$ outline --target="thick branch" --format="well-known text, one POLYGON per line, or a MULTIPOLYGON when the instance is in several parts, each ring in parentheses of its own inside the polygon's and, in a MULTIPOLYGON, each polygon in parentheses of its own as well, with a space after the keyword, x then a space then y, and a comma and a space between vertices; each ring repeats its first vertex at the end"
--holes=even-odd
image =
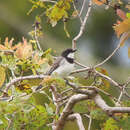
POLYGON ((79 130, 85 130, 82 119, 79 113, 76 113, 69 115, 67 119, 71 120, 75 120, 76 119, 77 124, 79 128, 79 130))
POLYGON ((108 106, 105 102, 98 93, 94 98, 93 98, 96 104, 104 111, 110 115, 112 115, 114 113, 130 113, 130 107, 112 107, 108 106))
POLYGON ((70 98, 65 107, 62 113, 61 114, 61 115, 58 122, 57 123, 55 130, 62 130, 64 126, 65 122, 67 118, 72 112, 72 110, 75 104, 80 101, 88 99, 88 96, 86 95, 80 94, 76 94, 78 95, 74 95, 71 97, 70 98))

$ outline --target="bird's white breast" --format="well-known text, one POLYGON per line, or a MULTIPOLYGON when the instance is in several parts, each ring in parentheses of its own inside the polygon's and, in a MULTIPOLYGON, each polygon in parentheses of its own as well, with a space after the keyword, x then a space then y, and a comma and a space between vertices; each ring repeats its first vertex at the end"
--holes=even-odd
POLYGON ((65 60, 67 59, 63 59, 61 62, 59 67, 54 71, 53 72, 52 74, 57 74, 58 76, 65 77, 69 75, 72 70, 73 72, 74 68, 74 64, 70 64, 70 63, 65 60))

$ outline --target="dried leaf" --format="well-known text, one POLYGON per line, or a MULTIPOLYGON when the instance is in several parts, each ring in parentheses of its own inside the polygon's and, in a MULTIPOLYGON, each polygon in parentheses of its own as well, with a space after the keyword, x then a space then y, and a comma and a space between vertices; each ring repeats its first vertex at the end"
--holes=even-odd
POLYGON ((125 32, 128 32, 130 29, 130 18, 129 18, 127 19, 126 19, 122 22, 119 24, 117 24, 113 27, 118 37, 121 37, 119 36, 125 32))
POLYGON ((22 59, 26 59, 30 57, 31 55, 32 57, 32 45, 28 43, 27 44, 27 40, 23 38, 23 43, 19 43, 19 45, 17 47, 15 54, 18 58, 22 59))
POLYGON ((108 2, 106 1, 108 0, 93 0, 93 4, 94 3, 100 6, 101 5, 108 2))
POLYGON ((9 42, 8 37, 6 37, 5 40, 4 45, 1 45, 0 43, 0 50, 14 50, 12 48, 12 44, 14 40, 13 37, 9 42))
POLYGON ((124 20, 128 17, 126 17, 126 14, 123 10, 119 9, 116 9, 116 14, 123 20, 124 20))

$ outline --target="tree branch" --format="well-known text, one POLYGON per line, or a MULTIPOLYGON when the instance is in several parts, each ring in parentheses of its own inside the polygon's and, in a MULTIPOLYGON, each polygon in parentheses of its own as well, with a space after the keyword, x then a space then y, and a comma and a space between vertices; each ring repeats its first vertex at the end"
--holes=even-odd
POLYGON ((65 107, 63 110, 63 112, 62 112, 60 117, 57 123, 55 130, 62 130, 65 124, 65 122, 68 117, 72 112, 72 110, 75 104, 80 101, 88 99, 88 96, 86 95, 80 94, 76 94, 78 95, 74 95, 71 97, 70 98, 65 107))
POLYGON ((89 3, 89 5, 88 10, 84 19, 80 27, 80 30, 77 36, 76 35, 72 41, 72 48, 75 49, 76 49, 76 42, 82 35, 84 31, 86 23, 90 13, 92 4, 92 1, 90 0, 89 3))
POLYGON ((130 107, 112 107, 108 106, 105 102, 98 93, 95 97, 93 97, 94 100, 98 107, 99 107, 109 115, 111 116, 113 113, 130 113, 130 107))
POLYGON ((48 76, 44 75, 29 75, 31 76, 27 76, 19 77, 14 79, 6 85, 5 93, 7 93, 10 87, 16 83, 23 80, 32 79, 42 79, 48 76))
POLYGON ((79 113, 76 113, 69 115, 67 119, 70 120, 75 120, 76 119, 77 124, 79 128, 79 130, 85 130, 85 127, 84 127, 82 119, 79 113))
POLYGON ((118 45, 110 55, 104 60, 100 63, 94 66, 94 68, 96 68, 104 64, 105 63, 117 52, 120 47, 120 42, 118 45))
POLYGON ((88 119, 89 117, 89 121, 88 130, 92 129, 91 128, 92 120, 92 117, 86 114, 84 114, 88 119))

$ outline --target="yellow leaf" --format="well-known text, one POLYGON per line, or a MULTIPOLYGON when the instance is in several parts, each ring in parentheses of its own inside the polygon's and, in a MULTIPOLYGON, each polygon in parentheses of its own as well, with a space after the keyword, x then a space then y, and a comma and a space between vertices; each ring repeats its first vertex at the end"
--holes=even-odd
POLYGON ((70 38, 70 35, 68 31, 66 26, 66 22, 64 22, 64 30, 66 34, 67 37, 70 38))
POLYGON ((126 19, 122 22, 120 24, 116 24, 114 27, 114 29, 118 37, 120 37, 120 35, 124 33, 125 32, 126 32, 130 31, 130 18, 129 18, 127 19, 126 19))
POLYGON ((130 46, 128 49, 128 58, 130 58, 130 46))
POLYGON ((5 68, 1 66, 0 67, 0 88, 2 86, 5 80, 6 75, 5 70, 5 68))
POLYGON ((74 12, 73 10, 72 17, 75 18, 77 17, 79 12, 76 10, 74 12))

